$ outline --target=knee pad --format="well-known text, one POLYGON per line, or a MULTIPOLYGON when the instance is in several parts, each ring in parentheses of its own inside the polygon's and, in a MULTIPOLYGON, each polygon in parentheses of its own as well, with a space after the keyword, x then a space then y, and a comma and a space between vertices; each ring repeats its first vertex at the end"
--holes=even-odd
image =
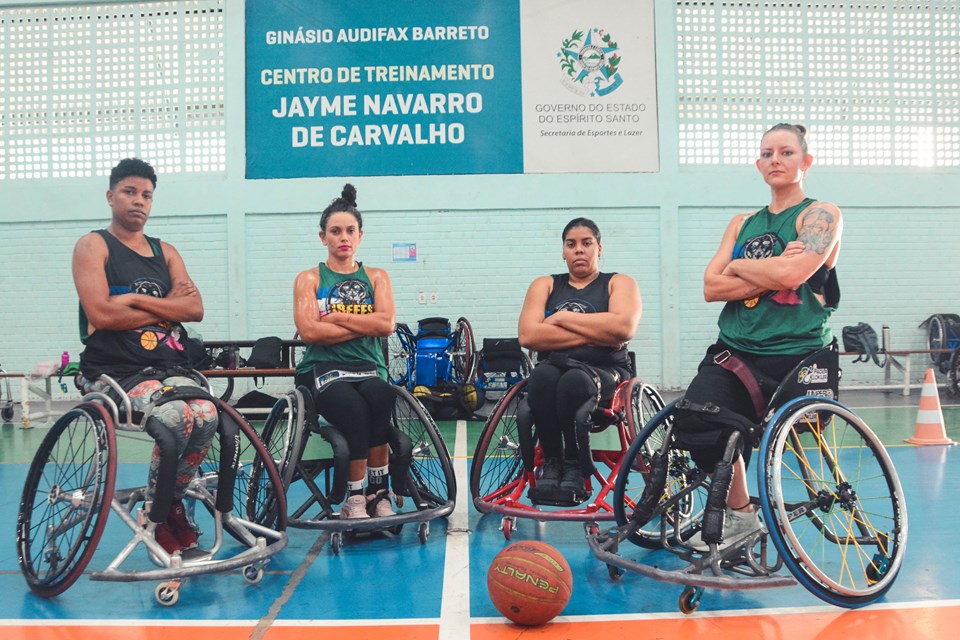
POLYGON ((338 504, 343 501, 346 496, 350 462, 349 450, 346 440, 340 432, 331 427, 319 429, 320 436, 331 446, 333 454, 333 479, 330 491, 327 497, 331 504, 338 504))
POLYGON ((179 454, 175 435, 162 421, 152 415, 147 420, 145 426, 145 432, 153 438, 158 448, 159 456, 158 469, 155 481, 156 489, 149 518, 154 522, 161 523, 166 521, 173 499, 173 494, 179 460, 179 454))
POLYGON ((412 442, 407 435, 395 427, 390 428, 390 440, 389 473, 393 492, 398 495, 407 496, 413 495, 407 479, 412 462, 412 442))

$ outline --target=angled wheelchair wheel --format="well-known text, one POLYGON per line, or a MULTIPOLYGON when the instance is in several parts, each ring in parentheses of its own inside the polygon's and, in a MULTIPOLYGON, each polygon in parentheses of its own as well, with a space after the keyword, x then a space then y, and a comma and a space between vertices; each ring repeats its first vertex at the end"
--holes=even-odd
POLYGON ((761 507, 770 535, 787 568, 812 594, 833 605, 851 608, 867 605, 883 595, 893 584, 902 563, 907 537, 907 515, 904 495, 896 472, 882 443, 857 415, 833 400, 804 397, 789 402, 777 411, 765 432, 760 451, 762 464, 758 467, 761 507))
POLYGON ((439 507, 456 500, 456 482, 449 452, 433 420, 420 403, 405 389, 395 387, 397 397, 391 420, 393 426, 408 437, 412 444, 412 458, 408 476, 410 489, 419 510, 439 507))
POLYGON ((55 422, 41 443, 28 472, 20 504, 17 526, 17 544, 19 564, 31 590, 42 597, 53 597, 65 591, 79 578, 95 551, 104 528, 111 505, 116 475, 116 440, 109 415, 99 403, 85 402, 73 408, 55 422))
POLYGON ((650 419, 664 409, 665 403, 656 388, 648 384, 643 383, 634 378, 629 389, 630 396, 630 409, 627 415, 627 427, 631 440, 637 436, 650 419))
POLYGON ((474 502, 495 502, 501 497, 510 493, 522 480, 524 469, 517 422, 518 407, 526 395, 526 379, 513 386, 500 398, 486 422, 474 452, 470 474, 470 491, 474 502))
POLYGON ((947 389, 949 394, 954 397, 960 396, 960 349, 955 349, 951 355, 949 368, 947 389))
POLYGON ((304 442, 305 401, 302 394, 302 389, 298 388, 286 394, 277 401, 265 420, 261 438, 268 457, 255 456, 251 468, 251 480, 246 497, 247 503, 247 514, 251 520, 265 526, 274 526, 278 514, 276 496, 266 492, 267 483, 265 459, 269 459, 276 468, 284 494, 293 482, 297 463, 300 457, 304 442), (254 487, 254 491, 249 491, 249 487, 254 487))
MULTIPOLYGON (((931 351, 948 348, 948 331, 946 318, 942 315, 937 314, 931 317, 927 323, 928 335, 928 347, 931 351)), ((947 358, 949 358, 949 354, 939 353, 931 353, 930 356, 934 365, 940 365, 947 358)))
POLYGON ((464 384, 475 382, 476 372, 476 346, 475 337, 472 327, 466 318, 462 317, 457 320, 454 336, 454 343, 452 347, 451 358, 453 382, 464 384))
POLYGON ((648 504, 652 516, 648 521, 637 524, 629 536, 630 541, 641 547, 655 549, 663 547, 665 542, 675 546, 688 539, 695 531, 706 503, 709 482, 691 458, 689 452, 676 447, 673 441, 673 425, 675 406, 671 404, 648 419, 640 433, 632 442, 621 463, 614 489, 613 507, 617 523, 622 526, 629 522, 634 511, 640 504, 645 488, 654 481, 656 474, 654 467, 660 459, 663 487, 656 496, 656 504, 648 504))
MULTIPOLYGON (((287 521, 286 500, 282 482, 272 457, 264 445, 260 436, 246 420, 232 407, 221 402, 217 404, 219 412, 227 414, 239 426, 237 455, 234 460, 235 479, 233 485, 232 513, 234 517, 250 521, 268 523, 275 531, 285 531, 287 521)), ((216 494, 220 486, 219 474, 221 454, 220 434, 213 439, 201 468, 211 494, 216 494)), ((228 521, 223 528, 242 544, 249 540, 249 533, 245 530, 235 529, 228 521)), ((211 514, 216 510, 213 503, 204 501, 204 505, 211 514)))
POLYGON ((395 331, 388 337, 387 356, 388 380, 391 384, 412 390, 413 386, 415 358, 415 338, 413 334, 405 323, 397 323, 395 331))

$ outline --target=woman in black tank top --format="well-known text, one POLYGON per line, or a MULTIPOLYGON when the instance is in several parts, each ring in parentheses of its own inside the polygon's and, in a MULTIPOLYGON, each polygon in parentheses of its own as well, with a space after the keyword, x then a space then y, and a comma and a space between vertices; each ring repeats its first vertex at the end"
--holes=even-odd
POLYGON ((519 321, 520 345, 538 352, 538 363, 528 381, 528 400, 545 460, 537 485, 529 491, 531 500, 580 502, 585 499, 584 471, 579 461, 579 447, 576 439, 575 416, 581 409, 594 410, 601 401, 610 399, 618 383, 631 376, 626 347, 634 335, 641 316, 642 305, 638 284, 628 275, 599 272, 599 260, 602 250, 599 227, 587 218, 575 218, 563 229, 563 258, 567 265, 568 273, 538 277, 528 289, 519 321))

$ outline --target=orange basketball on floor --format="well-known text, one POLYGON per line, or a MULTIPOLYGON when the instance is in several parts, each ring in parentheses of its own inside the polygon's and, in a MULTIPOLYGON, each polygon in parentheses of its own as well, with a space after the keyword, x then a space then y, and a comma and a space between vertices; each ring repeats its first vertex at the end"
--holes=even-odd
POLYGON ((528 626, 542 625, 560 614, 570 599, 573 581, 569 565, 557 549, 550 545, 539 541, 520 541, 510 545, 497 554, 490 566, 487 577, 488 591, 494 605, 501 614, 517 624, 528 626))

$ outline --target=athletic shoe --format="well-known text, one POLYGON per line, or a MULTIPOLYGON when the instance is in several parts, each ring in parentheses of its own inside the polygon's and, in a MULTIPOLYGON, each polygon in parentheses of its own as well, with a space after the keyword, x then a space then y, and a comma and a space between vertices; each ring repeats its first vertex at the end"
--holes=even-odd
MULTIPOLYGON (((723 541, 718 544, 718 549, 721 550, 740 543, 749 535, 761 530, 762 524, 757 511, 743 512, 732 510, 727 508, 724 521, 723 541)), ((697 551, 709 551, 709 545, 702 541, 702 532, 697 531, 685 544, 697 551)))
POLYGON ((341 508, 340 515, 340 519, 362 519, 370 517, 366 510, 366 499, 364 495, 360 494, 356 494, 348 497, 341 508))
POLYGON ((395 515, 394 511, 391 504, 391 495, 385 488, 374 494, 366 496, 367 506, 366 505, 367 513, 372 517, 385 517, 395 515))
POLYGON ((167 523, 159 523, 154 530, 154 538, 167 553, 172 554, 181 550, 181 546, 175 534, 167 523))
POLYGON ((585 483, 583 475, 578 462, 574 461, 564 461, 562 475, 559 484, 560 489, 571 492, 576 495, 584 494, 585 490, 585 483))
POLYGON ((552 490, 558 488, 560 483, 563 468, 563 464, 561 460, 556 458, 546 459, 542 467, 540 476, 537 480, 537 488, 543 490, 552 490))
POLYGON ((198 538, 196 532, 187 519, 184 506, 182 502, 178 500, 173 502, 167 520, 168 527, 176 538, 181 550, 192 549, 198 547, 198 538))

